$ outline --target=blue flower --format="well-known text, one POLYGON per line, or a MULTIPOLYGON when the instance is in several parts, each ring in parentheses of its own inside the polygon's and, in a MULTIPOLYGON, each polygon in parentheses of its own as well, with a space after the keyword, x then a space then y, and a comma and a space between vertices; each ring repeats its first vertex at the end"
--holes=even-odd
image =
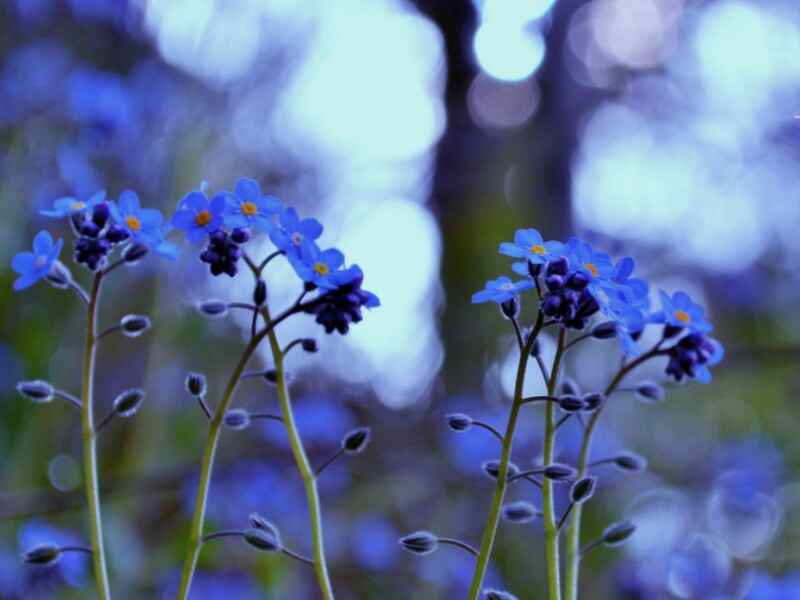
POLYGON ((220 193, 211 200, 201 191, 193 191, 188 194, 179 202, 177 212, 173 215, 171 222, 174 227, 185 232, 188 240, 192 242, 198 242, 221 227, 223 223, 223 216, 227 203, 228 193, 220 193))
POLYGON ((342 335, 347 333, 351 324, 360 322, 363 318, 361 309, 365 307, 369 309, 380 306, 380 301, 376 295, 362 288, 364 274, 356 264, 348 268, 334 272, 331 276, 331 282, 337 287, 321 295, 318 300, 312 303, 305 311, 316 316, 316 322, 322 325, 328 334, 338 331, 342 335))
POLYGON ((649 321, 650 300, 649 295, 649 285, 643 280, 631 277, 635 267, 635 261, 630 257, 625 257, 615 264, 611 275, 608 280, 598 279, 594 286, 589 286, 598 302, 602 313, 617 324, 617 336, 625 353, 629 355, 637 355, 639 350, 636 344, 636 339, 649 321))
POLYGON ((662 311, 653 316, 654 321, 667 324, 680 329, 686 328, 693 333, 709 333, 714 327, 706 320, 702 306, 693 302, 687 293, 677 292, 671 297, 663 290, 659 292, 662 306, 662 311))
POLYGON ((293 253, 299 255, 303 245, 311 244, 322 235, 323 226, 314 218, 300 219, 294 208, 287 208, 280 214, 280 227, 272 228, 268 235, 275 246, 287 254, 293 253))
POLYGON ((274 228, 278 221, 283 205, 279 199, 271 196, 262 196, 259 184, 252 179, 243 178, 236 182, 235 195, 227 195, 226 224, 232 227, 250 227, 268 234, 274 228))
POLYGON ((527 261, 536 264, 545 264, 548 260, 567 253, 566 245, 558 241, 545 241, 537 229, 519 229, 515 234, 513 243, 507 242, 500 243, 499 253, 511 257, 525 259, 524 263, 514 263, 514 271, 524 275, 528 275, 527 261))
POLYGON ((492 301, 501 304, 511 299, 518 294, 533 287, 533 282, 529 280, 525 280, 514 282, 508 277, 502 276, 496 279, 491 280, 486 283, 485 289, 473 294, 472 299, 472 304, 492 301))
POLYGON ((323 251, 315 244, 308 244, 303 246, 297 255, 293 254, 288 256, 290 262, 299 277, 304 281, 315 285, 320 288, 330 290, 335 289, 340 286, 339 278, 343 276, 335 273, 344 265, 344 255, 338 250, 333 248, 323 251))
POLYGON ((157 248, 164 242, 162 229, 163 217, 161 212, 155 209, 142 209, 136 192, 126 190, 121 193, 117 204, 110 204, 111 213, 115 222, 126 230, 134 240, 152 248, 157 248))
POLYGON ((77 199, 73 197, 63 197, 54 201, 52 210, 45 209, 38 211, 44 216, 55 218, 62 218, 78 214, 83 214, 87 212, 96 205, 105 201, 106 193, 104 189, 94 194, 90 199, 83 201, 77 199))
POLYGON ((63 247, 63 240, 61 239, 54 243, 50 234, 46 231, 40 231, 33 240, 33 252, 21 252, 15 255, 12 260, 12 268, 21 276, 14 283, 13 287, 15 291, 25 290, 47 276, 58 257, 63 247))
POLYGON ((588 243, 575 237, 573 237, 568 240, 567 246, 568 250, 567 254, 571 269, 581 271, 585 274, 589 275, 591 281, 598 279, 608 279, 614 274, 614 267, 611 259, 608 254, 600 252, 594 250, 592 246, 588 243))

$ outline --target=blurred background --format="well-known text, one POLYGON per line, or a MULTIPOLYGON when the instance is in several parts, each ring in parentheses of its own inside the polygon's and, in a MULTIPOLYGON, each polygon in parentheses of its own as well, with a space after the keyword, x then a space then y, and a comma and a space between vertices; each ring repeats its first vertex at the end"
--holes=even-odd
MULTIPOLYGON (((579 234, 617 255, 632 253, 655 288, 686 289, 705 303, 729 352, 710 386, 689 385, 670 392, 667 403, 648 406, 620 395, 606 413, 594 447, 598 459, 625 448, 649 457, 649 472, 630 476, 603 470, 600 491, 585 513, 586 540, 623 516, 637 522, 640 530, 625 548, 596 552, 585 561, 582 599, 800 599, 800 456, 798 399, 800 203, 800 5, 793 0, 4 0, 0 9, 0 329, 0 599, 94 598, 88 560, 73 554, 47 570, 22 567, 18 554, 38 542, 85 543, 79 421, 67 405, 34 406, 13 391, 18 379, 44 378, 77 393, 84 317, 75 300, 45 285, 13 295, 10 260, 43 227, 70 240, 65 225, 36 214, 58 197, 135 189, 144 203, 170 213, 183 195, 208 180, 211 190, 229 188, 243 175, 326 226, 323 243, 338 246, 366 272, 366 286, 384 302, 345 338, 326 336, 307 317, 288 322, 280 337, 318 336, 323 350, 313 357, 292 355, 296 411, 313 461, 320 462, 336 449, 344 430, 372 425, 375 439, 366 453, 330 468, 320 482, 337 597, 434 600, 464 597, 472 559, 449 547, 423 559, 402 553, 396 537, 421 528, 478 544, 494 484, 481 473, 480 462, 497 457, 496 441, 480 430, 457 436, 445 427, 444 414, 461 410, 503 426, 516 360, 512 332, 491 306, 471 307, 469 297, 487 278, 510 272, 495 248, 519 227, 537 227, 549 239, 579 234)), ((106 291, 101 320, 112 324, 124 313, 148 313, 156 327, 140 340, 107 339, 100 358, 97 413, 104 414, 119 390, 142 385, 149 397, 135 420, 114 423, 103 435, 100 452, 107 537, 116 598, 172 598, 186 543, 199 462, 206 431, 201 413, 182 391, 187 370, 207 373, 214 404, 243 344, 243 322, 203 320, 193 308, 204 297, 248 298, 249 277, 213 282, 187 247, 176 263, 155 260, 118 274, 106 291)), ((283 432, 270 422, 224 435, 210 500, 209 530, 242 527, 252 510, 275 521, 289 547, 307 554, 310 543, 302 491, 283 432)), ((302 565, 257 553, 233 540, 205 547, 193 598, 317 598, 312 574, 302 565)), ((544 597, 542 527, 502 525, 488 583, 529 599, 544 597)), ((588 392, 604 387, 618 361, 613 342, 591 342, 569 358, 566 371, 588 392)), ((540 457, 541 412, 530 410, 518 438, 514 461, 527 467, 540 457)), ((274 392, 253 381, 241 387, 236 405, 261 410, 275 409, 274 392)), ((271 271, 271 299, 280 306, 297 292, 287 266, 271 271)), ((574 462, 580 428, 564 426, 558 459, 574 462)), ((538 501, 535 490, 516 487, 510 497, 538 501)), ((661 381, 662 364, 639 375, 661 381)))

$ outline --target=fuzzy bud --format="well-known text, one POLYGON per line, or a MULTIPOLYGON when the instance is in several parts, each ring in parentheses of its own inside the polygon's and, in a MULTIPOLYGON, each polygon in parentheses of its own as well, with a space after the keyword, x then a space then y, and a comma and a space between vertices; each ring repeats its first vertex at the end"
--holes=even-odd
POLYGON ((502 508, 501 514, 503 519, 511 523, 520 524, 529 522, 540 516, 541 512, 536 509, 531 503, 523 501, 519 501, 506 504, 502 508))
POLYGON ((255 287, 253 295, 253 300, 254 304, 258 307, 262 306, 266 302, 267 296, 267 290, 266 283, 262 280, 259 279, 255 287))
POLYGON ((549 465, 543 469, 543 476, 555 482, 564 482, 573 480, 578 472, 571 466, 559 463, 554 463, 549 465))
MULTIPOLYGON (((484 462, 482 466, 483 471, 491 478, 495 480, 499 477, 500 461, 495 459, 484 462)), ((519 469, 517 465, 509 461, 507 471, 507 480, 515 476, 519 473, 519 469)))
POLYGON ((407 551, 422 556, 430 554, 437 550, 439 543, 438 538, 431 533, 426 531, 418 531, 399 539, 399 544, 407 551))
POLYGON ((308 353, 314 353, 318 352, 319 348, 317 341, 313 338, 304 338, 301 342, 301 346, 304 351, 308 353))
POLYGON ((274 539, 280 540, 280 536, 279 531, 275 525, 258 513, 251 513, 249 516, 249 522, 252 528, 264 531, 272 535, 274 539))
POLYGON ((560 394, 563 396, 569 395, 574 396, 580 396, 580 388, 574 380, 568 378, 564 378, 560 385, 560 394))
POLYGON ((606 321, 595 326, 592 330, 591 335, 594 339, 603 340, 614 338, 617 334, 617 324, 612 321, 606 321))
POLYGON ((19 382, 16 387, 17 391, 23 396, 35 403, 47 403, 51 401, 55 392, 54 387, 48 382, 41 380, 27 381, 19 382))
POLYGON ((604 530, 602 538, 604 544, 609 547, 617 546, 628 540, 636 530, 636 526, 631 521, 624 521, 610 525, 604 530))
POLYGON ((576 504, 582 504, 590 499, 595 493, 597 485, 597 477, 589 476, 577 480, 573 485, 570 492, 571 501, 576 504))
POLYGON ((447 424, 453 431, 460 432, 464 432, 470 430, 473 424, 473 419, 468 415, 461 413, 454 413, 446 416, 447 424))
POLYGON ((147 316, 141 315, 135 315, 131 314, 123 317, 120 322, 121 332, 126 336, 132 338, 139 337, 151 327, 151 321, 147 316))
POLYGON ((518 600, 518 598, 512 594, 508 592, 494 589, 485 589, 484 592, 484 600, 518 600))
POLYGON ((122 392, 113 400, 113 407, 116 414, 121 417, 126 418, 130 417, 136 414, 143 402, 144 398, 144 393, 141 389, 133 388, 122 392))
POLYGON ((505 301, 500 304, 500 308, 502 316, 508 319, 516 319, 519 315, 521 308, 521 303, 520 299, 516 294, 510 299, 505 301))
POLYGON ((58 546, 50 544, 44 544, 33 548, 23 554, 23 561, 27 564, 31 565, 46 566, 52 565, 58 562, 61 556, 62 552, 58 546))
POLYGON ((127 264, 132 265, 137 263, 147 255, 149 251, 147 247, 140 243, 135 243, 123 249, 122 258, 127 264))
POLYGON ((207 382, 206 377, 202 374, 194 372, 189 372, 186 378, 185 383, 186 390, 191 397, 204 397, 207 389, 207 382))
POLYGON ((641 472, 647 469, 647 460, 642 456, 629 452, 618 454, 614 459, 614 465, 621 470, 629 472, 641 472))
POLYGON ((603 405, 606 399, 606 395, 599 393, 591 393, 583 395, 582 399, 585 406, 583 411, 590 412, 595 411, 603 405))
POLYGON ((569 413, 573 413, 587 409, 586 408, 586 404, 582 399, 572 395, 568 395, 560 397, 558 401, 560 409, 569 413))
POLYGON ((212 318, 224 318, 228 313, 228 304, 222 300, 210 299, 199 304, 198 309, 204 316, 212 318))
POLYGON ((650 403, 663 402, 665 395, 664 389, 658 384, 651 382, 640 382, 635 389, 636 393, 640 400, 650 403))
POLYGON ((347 433, 343 438, 341 442, 341 446, 344 451, 349 454, 357 454, 363 451, 367 446, 371 437, 371 430, 367 427, 361 427, 353 430, 347 433))
POLYGON ((243 430, 249 427, 251 423, 250 413, 243 409, 231 409, 226 412, 223 417, 223 424, 230 429, 235 430, 243 430))
POLYGON ((277 552, 282 549, 282 545, 280 539, 267 530, 259 528, 251 528, 244 531, 242 535, 244 540, 250 545, 260 551, 267 552, 277 552))

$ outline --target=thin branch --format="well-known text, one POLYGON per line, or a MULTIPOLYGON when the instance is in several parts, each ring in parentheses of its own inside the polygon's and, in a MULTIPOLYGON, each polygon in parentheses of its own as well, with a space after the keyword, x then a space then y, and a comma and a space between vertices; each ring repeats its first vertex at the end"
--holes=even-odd
POLYGON ((54 396, 66 400, 76 408, 80 410, 82 406, 80 399, 62 390, 55 389, 53 393, 54 396))
POLYGON ((525 345, 519 325, 515 317, 511 317, 510 319, 512 323, 517 341, 519 350, 522 351, 525 345))
POLYGON ((258 267, 258 272, 261 273, 268 264, 275 258, 283 254, 283 250, 276 250, 265 258, 262 262, 258 267))
POLYGON ((88 307, 90 303, 90 299, 88 293, 84 290, 82 286, 73 280, 71 278, 68 283, 69 288, 73 290, 82 302, 88 307))
POLYGON ((327 459, 321 466, 317 468, 316 473, 317 477, 330 465, 334 462, 341 456, 344 454, 345 450, 344 448, 340 448, 337 452, 327 459))
POLYGON ((543 395, 537 395, 539 396, 534 396, 523 398, 520 404, 526 404, 540 402, 554 402, 558 403, 559 399, 555 396, 543 395))
POLYGON ((104 330, 95 337, 95 341, 98 341, 106 336, 121 330, 123 325, 118 324, 104 330))
POLYGON ((94 434, 97 435, 112 421, 116 414, 116 410, 111 409, 113 410, 108 413, 96 427, 95 426, 94 434))
POLYGON ((209 407, 202 396, 198 396, 197 399, 199 405, 209 421, 212 419, 212 413, 209 407))
POLYGON ((489 424, 482 421, 477 420, 473 420, 473 425, 480 427, 492 433, 496 438, 502 442, 504 438, 500 432, 496 428, 489 424))
POLYGON ((571 502, 565 510, 557 525, 556 529, 560 531, 564 525, 567 519, 571 513, 575 505, 575 502, 571 502))
POLYGON ((92 556, 93 552, 92 549, 87 547, 74 545, 68 546, 62 546, 58 548, 62 552, 78 552, 87 554, 92 556))
POLYGON ((282 553, 292 558, 310 566, 314 567, 314 562, 312 559, 305 557, 290 550, 284 547, 281 550, 282 553))
POLYGON ((250 416, 251 420, 259 419, 268 420, 272 420, 277 421, 283 423, 283 418, 279 415, 268 413, 251 413, 250 416))
POLYGON ((202 538, 202 542, 206 543, 212 540, 221 538, 230 537, 242 537, 244 533, 240 530, 223 530, 221 531, 206 535, 202 538))
POLYGON ((438 542, 441 544, 445 544, 450 545, 461 548, 469 553, 474 557, 478 557, 478 551, 473 547, 465 542, 456 539, 448 538, 438 538, 438 542))

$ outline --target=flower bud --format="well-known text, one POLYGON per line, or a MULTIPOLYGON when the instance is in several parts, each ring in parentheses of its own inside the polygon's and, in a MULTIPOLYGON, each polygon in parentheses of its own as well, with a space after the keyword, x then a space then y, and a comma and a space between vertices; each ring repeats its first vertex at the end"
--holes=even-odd
POLYGON ((244 540, 250 545, 260 551, 269 552, 277 552, 282 549, 282 545, 280 539, 267 530, 258 528, 251 528, 244 531, 242 535, 244 540))
POLYGON ((563 256, 560 256, 553 260, 548 263, 545 271, 546 275, 551 275, 553 274, 565 276, 567 273, 569 267, 569 263, 567 258, 563 256))
POLYGON ((650 403, 660 402, 664 400, 665 394, 664 389, 658 384, 651 382, 640 382, 635 389, 636 393, 640 400, 650 403))
POLYGON ((484 592, 484 600, 518 600, 518 598, 512 594, 508 592, 494 589, 485 589, 484 592))
POLYGON ((672 338, 680 334, 684 329, 683 327, 673 325, 668 323, 664 326, 663 333, 663 338, 668 339, 672 338))
POLYGON ((520 299, 516 294, 509 299, 500 304, 500 308, 502 316, 508 319, 516 319, 519 315, 521 308, 521 303, 520 299))
POLYGON ((501 515, 503 519, 512 523, 519 524, 530 522, 541 515, 541 512, 536 509, 531 503, 523 501, 519 501, 506 504, 502 508, 501 515))
POLYGON ((221 300, 213 299, 209 299, 199 304, 198 309, 203 315, 212 318, 224 318, 228 313, 228 307, 227 303, 221 300))
POLYGON ((540 275, 543 269, 543 265, 539 263, 535 263, 529 260, 528 259, 527 266, 529 275, 534 279, 540 275))
POLYGON ((642 456, 629 452, 618 454, 614 459, 614 465, 623 471, 634 472, 640 472, 646 470, 647 466, 647 460, 642 456))
POLYGON ((144 393, 141 389, 133 388, 122 392, 114 399, 113 404, 114 411, 118 416, 126 418, 133 416, 139 410, 144 399, 144 393))
POLYGON ((58 289, 67 289, 72 281, 71 271, 60 261, 55 261, 46 277, 47 282, 52 286, 58 289))
POLYGON ((110 209, 108 203, 104 202, 100 202, 93 207, 92 214, 92 221, 98 228, 102 229, 106 224, 110 216, 110 209))
POLYGON ((120 322, 121 332, 126 336, 132 338, 138 337, 148 330, 151 326, 151 321, 147 316, 141 315, 135 315, 131 314, 123 317, 120 322))
POLYGON ((571 395, 568 395, 560 397, 558 401, 560 409, 566 412, 571 413, 577 412, 586 409, 586 405, 582 399, 571 395))
POLYGON ((438 548, 438 538, 431 533, 426 531, 418 531, 400 538, 399 543, 404 549, 411 553, 423 556, 435 552, 438 548))
POLYGON ((243 430, 249 427, 251 420, 250 413, 243 409, 231 409, 226 412, 223 417, 223 424, 230 429, 235 430, 243 430))
MULTIPOLYGON (((495 480, 499 477, 500 461, 496 459, 485 461, 482 465, 483 471, 491 478, 495 480)), ((515 476, 519 473, 519 468, 513 462, 509 462, 507 470, 507 480, 515 476)))
POLYGON ((446 416, 447 424, 453 431, 460 432, 464 432, 470 430, 473 424, 473 419, 468 415, 461 413, 454 413, 446 416))
POLYGON ((132 265, 136 264, 148 254, 149 250, 145 245, 137 242, 125 248, 122 253, 122 258, 127 264, 132 265))
POLYGON ((537 336, 537 338, 533 343, 531 347, 530 354, 534 358, 541 355, 541 343, 539 338, 537 336))
POLYGON ((565 482, 574 479, 577 473, 575 469, 571 466, 559 463, 553 463, 544 468, 543 473, 544 476, 549 479, 556 482, 565 482))
POLYGON ((253 300, 254 304, 258 307, 262 306, 266 302, 267 296, 267 289, 266 284, 263 280, 259 279, 255 287, 253 295, 253 300))
POLYGON ((317 341, 313 338, 304 338, 301 342, 301 346, 304 351, 308 353, 316 353, 319 349, 317 341))
POLYGON ((589 393, 582 396, 582 400, 585 406, 584 411, 589 412, 595 411, 603 405, 606 399, 605 395, 601 393, 589 393))
POLYGON ((61 556, 62 552, 58 546, 50 544, 43 544, 23 553, 23 560, 26 564, 42 566, 47 566, 52 565, 58 562, 61 556))
POLYGON ((597 477, 589 476, 577 480, 572 486, 570 494, 571 501, 576 504, 582 504, 590 499, 594 495, 597 484, 597 477))
POLYGON ((541 309, 544 314, 550 317, 556 316, 561 308, 562 300, 560 296, 553 295, 549 295, 544 298, 541 305, 541 309))
POLYGON ((275 540, 280 540, 280 536, 279 531, 275 525, 258 513, 251 513, 249 516, 249 522, 252 528, 264 531, 272 535, 275 540))
POLYGON ((185 383, 186 389, 189 395, 195 397, 204 397, 207 390, 207 384, 206 377, 202 374, 194 372, 189 372, 186 378, 185 383))
POLYGON ((126 240, 131 236, 124 227, 115 224, 110 226, 107 230, 105 236, 107 240, 113 244, 117 244, 126 240))
POLYGON ((569 395, 574 396, 580 396, 580 388, 574 380, 568 378, 564 378, 560 385, 560 395, 565 396, 569 395))
POLYGON ((636 531, 636 527, 631 521, 624 521, 610 525, 604 530, 602 538, 604 544, 609 547, 617 546, 625 542, 636 531))
POLYGON ((591 336, 596 339, 601 340, 610 339, 616 337, 617 333, 617 324, 613 321, 606 321, 597 325, 592 329, 591 336))
POLYGON ((341 444, 343 450, 349 454, 357 454, 363 451, 369 443, 371 435, 371 430, 367 427, 363 427, 352 430, 343 437, 341 444))
POLYGON ((230 238, 234 243, 239 244, 243 244, 249 241, 252 236, 251 231, 247 228, 234 228, 231 232, 230 238))
POLYGON ((28 399, 36 403, 46 403, 51 401, 55 392, 54 387, 48 382, 41 380, 34 380, 32 381, 24 381, 17 384, 16 388, 19 393, 28 399))

